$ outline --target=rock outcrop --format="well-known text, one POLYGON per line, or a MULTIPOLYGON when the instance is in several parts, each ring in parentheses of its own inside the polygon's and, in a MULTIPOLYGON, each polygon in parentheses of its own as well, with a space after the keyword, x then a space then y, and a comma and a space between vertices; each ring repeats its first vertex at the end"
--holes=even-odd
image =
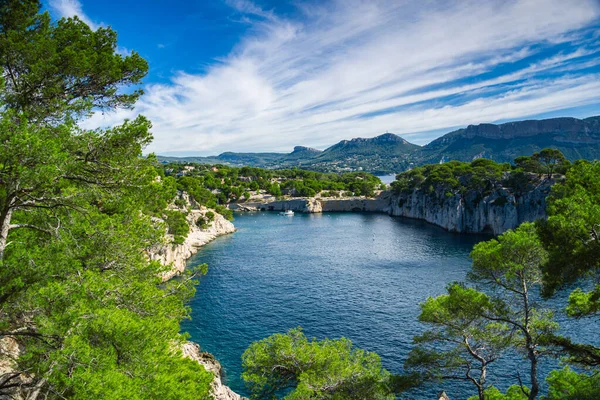
POLYGON ((258 210, 265 211, 280 211, 291 210, 297 212, 310 213, 333 212, 388 212, 390 208, 391 193, 386 191, 381 193, 378 197, 374 198, 358 197, 336 198, 295 198, 287 200, 281 200, 254 205, 258 210))
MULTIPOLYGON (((199 248, 213 240, 219 236, 235 232, 235 228, 233 224, 218 213, 214 212, 214 219, 208 228, 202 230, 196 223, 200 217, 202 217, 210 210, 204 207, 190 211, 187 216, 187 220, 190 227, 190 230, 184 242, 179 245, 175 245, 169 244, 156 248, 149 252, 150 259, 159 261, 165 265, 172 265, 171 269, 163 275, 163 279, 167 280, 184 271, 188 259, 198 252, 199 248)), ((172 239, 172 235, 167 235, 167 240, 169 243, 172 239)))
POLYGON ((20 400, 25 398, 25 395, 21 389, 21 385, 29 382, 32 377, 22 374, 16 370, 16 361, 23 349, 13 337, 5 336, 0 339, 0 382, 6 385, 16 385, 11 387, 7 387, 0 395, 0 400, 20 400))
POLYGON ((549 180, 544 180, 531 189, 521 193, 514 193, 504 187, 499 187, 487 194, 480 191, 472 190, 464 194, 453 194, 449 196, 442 191, 430 193, 424 190, 417 190, 392 196, 390 215, 423 220, 453 232, 470 233, 490 233, 496 235, 515 228, 524 222, 530 222, 546 217, 546 199, 550 191, 553 181, 549 180))
MULTIPOLYGON (((554 180, 543 180, 520 192, 515 192, 506 187, 499 186, 488 192, 472 190, 464 194, 449 194, 443 190, 431 192, 423 190, 414 190, 408 193, 395 194, 389 191, 382 192, 375 198, 354 197, 342 198, 296 198, 260 203, 246 204, 245 210, 280 211, 290 210, 303 213, 342 212, 374 212, 385 213, 394 216, 423 220, 453 232, 470 233, 488 233, 496 235, 515 228, 523 222, 534 221, 546 217, 546 200, 554 180)), ((237 210, 244 211, 240 206, 237 210)))
POLYGON ((214 378, 212 384, 212 393, 215 400, 247 400, 247 399, 235 393, 227 386, 222 383, 222 368, 219 362, 214 357, 212 354, 206 352, 202 352, 198 344, 191 342, 187 342, 183 345, 182 350, 184 356, 196 361, 202 365, 203 365, 206 370, 214 374, 214 378))

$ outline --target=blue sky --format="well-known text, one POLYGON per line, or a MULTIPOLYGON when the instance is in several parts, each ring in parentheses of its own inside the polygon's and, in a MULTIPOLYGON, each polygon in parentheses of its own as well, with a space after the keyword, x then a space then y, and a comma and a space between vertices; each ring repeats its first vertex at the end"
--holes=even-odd
POLYGON ((152 119, 155 140, 146 151, 169 155, 208 155, 228 151, 291 151, 295 144, 324 148, 346 138, 375 136, 386 131, 397 133, 414 143, 424 144, 449 131, 469 124, 562 116, 585 117, 600 114, 600 0, 376 0, 286 1, 246 0, 152 1, 114 0, 46 0, 45 6, 55 18, 77 15, 93 27, 112 26, 119 34, 119 51, 125 54, 134 49, 150 62, 150 72, 144 83, 145 94, 135 109, 95 115, 82 124, 87 127, 109 126, 141 113, 152 119))

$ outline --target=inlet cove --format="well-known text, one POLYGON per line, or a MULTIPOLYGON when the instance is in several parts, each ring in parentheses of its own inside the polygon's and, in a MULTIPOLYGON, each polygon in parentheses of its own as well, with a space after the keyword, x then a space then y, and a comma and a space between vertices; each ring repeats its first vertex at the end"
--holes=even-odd
MULTIPOLYGON (((443 294, 448 282, 464 280, 471 267, 470 253, 474 245, 491 237, 486 235, 468 235, 448 232, 443 229, 422 221, 373 213, 328 213, 318 214, 296 213, 294 217, 281 216, 276 212, 235 213, 236 233, 218 238, 203 248, 187 262, 190 267, 205 263, 209 266, 207 275, 201 278, 195 297, 190 302, 192 320, 182 322, 182 329, 191 335, 191 340, 201 344, 202 349, 213 354, 223 366, 224 382, 239 394, 250 395, 241 378, 241 356, 251 343, 277 332, 282 333, 298 326, 302 327, 306 336, 320 339, 346 337, 359 347, 380 354, 384 367, 393 373, 401 371, 413 344, 412 338, 427 328, 418 321, 420 303, 429 297, 443 294)), ((528 367, 520 354, 514 353, 490 368, 490 383, 504 390, 510 385, 516 372, 526 377, 528 367)), ((458 399, 464 399, 473 393, 471 385, 462 381, 442 384, 431 384, 419 389, 414 389, 400 398, 433 399, 443 389, 458 399)), ((583 341, 598 340, 594 327, 568 321, 569 329, 577 328, 577 338, 583 341)), ((541 375, 558 365, 555 361, 548 361, 542 365, 541 375)), ((561 305, 557 299, 552 304, 561 305)))
POLYGON ((600 3, 596 0, 427 1, 411 0, 234 0, 186 1, 0 0, 0 400, 600 400, 600 62, 600 3))

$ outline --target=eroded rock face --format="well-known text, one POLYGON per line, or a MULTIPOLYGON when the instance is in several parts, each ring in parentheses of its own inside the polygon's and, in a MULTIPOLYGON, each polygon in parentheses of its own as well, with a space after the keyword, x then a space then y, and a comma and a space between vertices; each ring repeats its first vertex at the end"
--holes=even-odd
POLYGON ((553 181, 549 180, 544 180, 530 190, 520 193, 513 193, 507 188, 499 187, 487 194, 473 190, 465 194, 455 194, 448 196, 442 192, 436 192, 430 193, 423 190, 417 190, 410 193, 394 195, 391 200, 390 215, 424 220, 453 232, 476 233, 490 233, 496 235, 515 228, 524 222, 531 222, 546 217, 546 199, 550 191, 553 181))
POLYGON ((297 198, 263 203, 255 206, 258 209, 265 211, 280 211, 291 210, 295 212, 311 213, 334 212, 389 212, 390 208, 390 200, 391 196, 390 192, 382 192, 378 197, 374 198, 357 197, 339 198, 313 198, 297 198))
MULTIPOLYGON (((214 220, 207 229, 201 229, 196 223, 200 217, 205 215, 210 210, 204 207, 199 209, 191 210, 186 218, 190 227, 190 231, 183 244, 177 245, 168 244, 152 250, 148 255, 150 259, 159 261, 165 265, 172 265, 171 269, 163 275, 163 279, 167 280, 180 273, 185 270, 187 260, 192 256, 197 253, 200 248, 214 239, 219 236, 235 232, 235 226, 221 215, 214 211, 214 220)), ((172 236, 167 234, 167 241, 172 240, 172 236)))
POLYGON ((472 233, 489 233, 497 235, 514 228, 524 222, 530 222, 546 217, 546 200, 554 181, 545 179, 536 183, 526 190, 517 193, 508 188, 499 185, 491 191, 472 190, 464 194, 448 194, 443 190, 430 193, 424 190, 415 190, 409 193, 395 194, 389 191, 382 192, 375 198, 354 197, 344 198, 300 198, 253 204, 254 209, 266 211, 283 211, 288 210, 305 213, 338 212, 375 212, 386 213, 390 215, 423 220, 453 232, 472 233))
POLYGON ((24 399, 25 396, 19 385, 29 381, 29 377, 28 377, 16 372, 16 361, 22 351, 22 349, 17 341, 12 337, 5 336, 5 337, 0 338, 0 381, 5 381, 10 384, 17 384, 17 386, 6 389, 4 393, 0 393, 0 400, 10 399, 17 400, 24 399))
POLYGON ((212 354, 201 351, 198 344, 191 342, 187 342, 183 345, 182 349, 184 356, 196 361, 204 366, 206 370, 210 371, 215 375, 212 384, 212 392, 215 400, 247 400, 247 399, 235 393, 227 386, 223 384, 221 374, 222 368, 219 362, 214 357, 212 354))

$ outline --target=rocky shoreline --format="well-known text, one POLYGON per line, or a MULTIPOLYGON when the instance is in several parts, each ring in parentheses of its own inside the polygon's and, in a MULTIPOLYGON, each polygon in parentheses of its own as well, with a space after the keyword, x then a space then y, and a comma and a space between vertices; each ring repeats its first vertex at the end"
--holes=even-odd
POLYGON ((418 190, 393 196, 389 215, 423 220, 443 228, 451 232, 466 233, 484 233, 498 235, 515 228, 524 222, 530 222, 546 218, 546 200, 555 181, 546 179, 539 182, 529 190, 521 192, 515 192, 506 187, 499 186, 487 192, 483 192, 472 190, 465 193, 429 192, 422 190, 418 190))
POLYGON ((373 198, 358 197, 328 198, 315 197, 305 198, 293 198, 273 201, 237 203, 229 205, 235 211, 281 211, 290 210, 303 213, 342 212, 370 212, 383 213, 393 216, 422 220, 443 228, 451 232, 464 233, 485 233, 497 235, 515 228, 523 222, 533 221, 546 217, 546 199, 555 180, 545 178, 525 191, 517 192, 500 185, 487 192, 472 190, 465 193, 451 193, 441 190, 431 192, 418 189, 408 193, 394 193, 390 191, 383 191, 373 198))
POLYGON ((204 366, 206 370, 214 374, 214 378, 211 386, 213 395, 215 400, 247 400, 247 399, 234 392, 227 386, 222 383, 222 367, 212 354, 206 352, 202 352, 198 344, 191 342, 186 342, 182 347, 183 356, 193 360, 204 366))
MULTIPOLYGON (((211 210, 205 207, 202 207, 188 211, 187 220, 190 230, 184 242, 178 245, 167 244, 153 249, 148 253, 149 259, 159 261, 164 265, 172 267, 163 274, 163 280, 168 280, 184 271, 186 267, 187 260, 199 251, 200 248, 218 237, 235 232, 235 226, 221 215, 213 211, 214 215, 214 219, 208 228, 202 229, 196 225, 196 221, 201 217, 211 210)), ((168 243, 173 239, 172 235, 166 234, 166 239, 168 243)))
MULTIPOLYGON (((163 265, 171 267, 161 277, 166 281, 181 273, 185 270, 188 259, 198 252, 200 248, 218 237, 235 232, 235 226, 221 215, 205 207, 200 207, 188 211, 187 220, 190 230, 184 242, 178 245, 166 244, 148 251, 148 257, 152 260, 160 261, 163 265), (214 213, 214 219, 207 228, 201 229, 196 223, 200 217, 204 217, 210 210, 214 213)), ((198 344, 191 342, 186 342, 182 347, 183 356, 196 361, 205 367, 205 369, 213 373, 212 392, 215 400, 245 400, 222 382, 221 365, 212 354, 201 351, 198 344)), ((166 234, 166 242, 172 242, 172 235, 166 234)), ((192 203, 188 200, 188 204, 192 203)))

